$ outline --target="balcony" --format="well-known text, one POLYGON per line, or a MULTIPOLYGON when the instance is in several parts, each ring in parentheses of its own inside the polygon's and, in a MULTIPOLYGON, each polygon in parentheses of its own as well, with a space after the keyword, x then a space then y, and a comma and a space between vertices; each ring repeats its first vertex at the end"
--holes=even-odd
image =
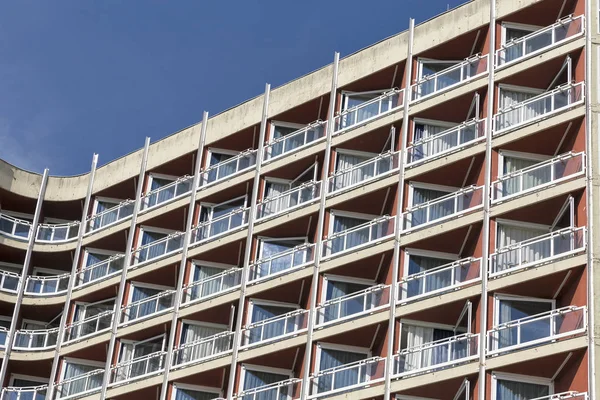
POLYGON ((75 221, 73 222, 58 224, 38 224, 36 240, 39 242, 47 242, 49 243, 64 242, 76 239, 78 237, 80 221, 75 221))
POLYGON ((0 290, 12 293, 16 293, 19 283, 20 279, 20 275, 15 273, 0 270, 0 290))
POLYGON ((587 309, 584 305, 579 307, 573 306, 565 307, 515 320, 495 326, 491 330, 487 332, 488 345, 487 350, 489 355, 503 352, 519 350, 524 348, 554 341, 560 338, 575 335, 585 332, 587 328, 587 309))
POLYGON ((21 387, 6 387, 2 389, 2 393, 1 400, 44 400, 46 397, 47 385, 39 385, 41 386, 21 387))
POLYGON ((503 176, 492 183, 492 202, 496 202, 525 194, 563 181, 575 177, 585 175, 585 152, 575 153, 570 152, 564 154, 503 176))
POLYGON ((283 192, 276 196, 265 198, 257 204, 257 221, 284 213, 310 203, 319 199, 321 192, 321 182, 310 181, 302 184, 287 191, 283 192))
POLYGON ((499 110, 494 116, 493 136, 498 135, 517 128, 523 125, 534 122, 553 115, 576 105, 584 103, 584 83, 580 82, 574 84, 568 83, 519 103, 514 104, 499 110))
POLYGON ((269 162, 284 155, 301 149, 306 147, 320 139, 325 137, 325 122, 319 120, 308 125, 296 131, 275 139, 266 144, 263 148, 264 162, 269 162))
POLYGON ((238 268, 232 268, 221 273, 213 275, 205 279, 190 283, 183 287, 183 296, 182 303, 187 304, 202 300, 205 300, 237 289, 241 284, 242 269, 238 268))
POLYGON ((478 281, 481 279, 481 258, 466 258, 418 273, 406 276, 399 283, 399 293, 398 300, 403 303, 455 290, 478 281))
POLYGON ((399 164, 399 152, 388 152, 379 155, 371 159, 355 165, 350 168, 342 170, 336 172, 328 178, 328 194, 337 193, 348 190, 359 185, 373 181, 381 177, 397 171, 399 164))
POLYGON ((451 367, 461 363, 467 362, 478 358, 478 342, 479 334, 473 333, 467 333, 427 343, 402 350, 394 355, 394 373, 393 377, 396 378, 433 371, 439 369, 451 367))
POLYGON ((241 331, 245 342, 244 347, 248 347, 269 342, 298 334, 307 329, 309 310, 300 309, 249 324, 241 331))
POLYGON ((31 230, 31 224, 29 221, 18 219, 6 214, 0 214, 0 233, 18 240, 28 240, 31 230))
POLYGON ((134 264, 139 264, 158 259, 180 251, 183 246, 184 232, 174 232, 163 238, 139 247, 133 250, 133 256, 134 264))
POLYGON ((434 95, 450 89, 458 85, 469 81, 476 77, 488 72, 488 54, 484 55, 476 55, 441 71, 437 73, 423 77, 416 83, 411 86, 412 102, 420 101, 434 95))
POLYGON ((406 148, 407 154, 407 159, 406 167, 409 168, 462 149, 466 147, 482 141, 486 135, 486 121, 474 119, 465 122, 457 126, 450 128, 439 133, 414 142, 406 148))
POLYGON ((192 236, 191 240, 194 246, 195 245, 215 239, 233 231, 240 229, 246 226, 248 219, 248 214, 249 208, 240 208, 221 216, 204 222, 200 222, 197 226, 192 229, 192 236))
POLYGON ((274 383, 243 391, 232 398, 236 400, 265 400, 276 399, 287 400, 298 399, 300 394, 298 388, 301 386, 302 380, 297 378, 291 378, 291 379, 274 383))
POLYGON ((307 243, 296 246, 293 248, 256 261, 249 266, 249 274, 248 278, 249 282, 254 282, 290 272, 308 265, 312 263, 314 259, 315 244, 307 243))
POLYGON ((374 244, 384 239, 394 235, 395 216, 383 216, 349 229, 330 235, 327 239, 323 241, 323 258, 327 258, 345 253, 351 250, 356 250, 361 247, 374 244))
POLYGON ((111 381, 110 385, 123 384, 154 374, 160 373, 164 368, 164 363, 167 352, 163 351, 159 351, 140 357, 134 358, 130 360, 116 364, 115 366, 111 367, 111 381))
POLYGON ((130 303, 122 308, 121 319, 121 324, 129 323, 144 318, 152 316, 170 309, 174 306, 174 303, 177 292, 176 290, 167 290, 141 300, 130 303))
POLYGON ((456 217, 465 212, 470 211, 482 207, 483 193, 483 186, 477 187, 473 185, 461 189, 457 191, 423 203, 410 207, 407 211, 403 213, 404 226, 403 233, 417 228, 421 228, 454 217, 456 217))
POLYGON ((123 269, 124 261, 124 254, 116 254, 106 259, 94 264, 84 267, 77 273, 75 285, 77 287, 81 287, 100 280, 103 280, 118 273, 123 269))
POLYGON ((345 391, 383 381, 385 376, 385 369, 386 359, 381 357, 373 357, 359 361, 324 370, 311 375, 309 381, 311 392, 309 396, 312 399, 327 396, 339 392, 345 391))
POLYGON ((100 391, 104 374, 104 369, 97 369, 87 373, 70 378, 62 380, 56 384, 56 399, 67 399, 81 397, 100 391))
POLYGON ((135 200, 125 200, 117 205, 101 212, 88 217, 87 220, 87 228, 86 235, 92 232, 112 225, 124 220, 132 215, 135 207, 135 200))
POLYGON ((348 109, 344 110, 334 118, 334 135, 340 134, 345 131, 360 125, 363 125, 370 121, 380 117, 398 109, 403 106, 404 89, 393 89, 376 98, 357 105, 348 109))
POLYGON ((79 321, 76 321, 66 326, 64 332, 64 338, 65 342, 73 342, 83 338, 89 337, 107 330, 111 327, 114 311, 105 311, 79 321))
POLYGON ((390 285, 377 285, 360 291, 326 301, 317 307, 317 325, 321 326, 361 317, 366 314, 372 313, 385 308, 389 305, 390 297, 390 285))
POLYGON ((66 273, 58 276, 28 276, 25 285, 25 295, 37 296, 56 295, 64 293, 67 291, 70 278, 70 274, 66 273))
POLYGON ((170 201, 188 194, 192 190, 193 176, 185 175, 170 183, 153 190, 145 194, 141 199, 141 205, 142 211, 170 201))
POLYGON ((175 369, 197 362, 204 361, 224 354, 231 351, 234 337, 234 332, 224 332, 197 340, 193 342, 183 344, 173 349, 173 357, 172 368, 175 369))
POLYGON ((54 349, 56 345, 59 331, 58 327, 53 329, 41 330, 17 330, 15 333, 15 337, 13 347, 16 350, 27 350, 32 351, 54 349))
POLYGON ((541 29, 519 38, 511 40, 496 51, 496 56, 495 60, 497 68, 506 66, 518 61, 532 56, 558 46, 567 41, 583 34, 585 22, 583 16, 574 17, 568 16, 547 27, 541 29))
POLYGON ((566 228, 552 232, 499 249, 490 256, 489 273, 489 277, 495 277, 540 264, 545 263, 581 252, 586 250, 586 227, 579 227, 577 228, 566 228))
POLYGON ((588 393, 582 393, 574 391, 570 391, 568 392, 564 392, 537 398, 531 400, 588 400, 588 393))
POLYGON ((256 156, 257 150, 248 149, 235 156, 204 169, 201 175, 200 187, 204 187, 234 176, 253 167, 256 162, 256 156))

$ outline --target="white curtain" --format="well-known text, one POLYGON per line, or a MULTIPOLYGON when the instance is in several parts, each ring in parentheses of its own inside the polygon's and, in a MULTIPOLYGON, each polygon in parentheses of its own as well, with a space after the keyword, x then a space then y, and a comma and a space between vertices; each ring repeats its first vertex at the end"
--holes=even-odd
MULTIPOLYGON (((371 307, 375 300, 372 294, 345 300, 326 306, 323 312, 324 322, 331 321, 361 312, 371 307)), ((331 300, 343 297, 370 287, 368 285, 337 281, 331 281, 330 279, 327 283, 326 300, 331 300)))
MULTIPOLYGON (((347 114, 342 117, 342 128, 345 127, 350 126, 379 114, 379 102, 375 102, 368 105, 360 107, 363 104, 379 96, 381 93, 356 93, 352 94, 347 94, 346 97, 347 104, 344 110, 346 110, 359 105, 357 109, 347 114)), ((387 102, 382 103, 382 112, 387 111, 387 102)))
MULTIPOLYGON (((425 143, 419 144, 414 147, 413 158, 411 161, 415 161, 424 158, 432 156, 457 146, 458 144, 458 130, 455 132, 429 140, 425 143)), ((415 142, 433 137, 448 129, 447 127, 421 123, 415 123, 415 126, 413 142, 415 142)))
MULTIPOLYGON (((216 354, 220 353, 229 349, 229 337, 221 337, 215 340, 210 340, 194 345, 185 348, 178 354, 180 363, 201 359, 216 354)), ((182 340, 181 344, 190 344, 210 337, 226 331, 224 328, 187 324, 184 323, 182 329, 182 340)))
MULTIPOLYGON (((317 385, 317 389, 318 393, 325 392, 345 387, 359 383, 366 382, 369 375, 365 365, 347 369, 331 374, 323 375, 318 378, 317 385)), ((356 362, 368 358, 368 354, 351 352, 329 349, 321 349, 320 358, 319 371, 327 370, 336 367, 356 362)))
MULTIPOLYGON (((93 319, 80 325, 69 332, 72 339, 90 334, 101 330, 107 328, 111 325, 112 315, 106 315, 97 319, 93 319)), ((105 302, 107 303, 89 304, 80 304, 76 305, 76 308, 74 321, 76 322, 88 319, 107 311, 113 310, 114 306, 114 302, 105 302)))
MULTIPOLYGON (((402 334, 406 334, 406 347, 403 349, 411 349, 433 341, 434 330, 432 328, 410 325, 404 325, 402 334)), ((419 350, 405 354, 404 360, 400 360, 401 363, 399 372, 405 372, 415 370, 429 365, 432 353, 431 349, 419 350)))
MULTIPOLYGON (((363 228, 355 230, 339 237, 335 238, 331 244, 333 253, 339 252, 369 242, 369 235, 371 227, 367 226, 363 228)), ((334 221, 332 234, 342 232, 354 228, 367 222, 366 220, 349 217, 335 216, 334 221)))
MULTIPOLYGON (((454 213, 454 203, 457 199, 451 198, 444 201, 439 202, 426 207, 421 208, 410 213, 410 226, 413 227, 435 220, 454 213)), ((413 190, 412 207, 431 201, 449 194, 448 192, 437 190, 415 187, 413 190)))
POLYGON ((265 185, 265 200, 268 200, 264 203, 263 216, 271 215, 289 208, 293 206, 290 195, 279 196, 290 189, 290 184, 279 182, 267 181, 265 185), (277 199, 273 198, 277 197, 277 199))
POLYGON ((496 396, 496 400, 527 400, 547 396, 550 394, 548 385, 537 384, 524 382, 521 382, 497 379, 496 396))
MULTIPOLYGON (((521 107, 508 111, 506 111, 499 116, 499 122, 500 126, 497 126, 497 129, 503 129, 534 118, 545 113, 547 109, 547 104, 546 104, 549 99, 544 98, 539 100, 527 103, 522 110, 521 107)), ((516 105, 534 97, 539 94, 512 90, 500 89, 500 106, 503 110, 510 106, 516 105)))
MULTIPOLYGON (((502 196, 506 196, 530 189, 551 181, 551 165, 547 165, 547 166, 534 169, 511 178, 509 178, 502 182, 501 191, 502 196)), ((539 160, 535 160, 520 158, 504 156, 504 175, 519 171, 539 163, 539 160)))
MULTIPOLYGON (((101 374, 93 376, 89 379, 76 379, 63 385, 60 390, 60 397, 66 397, 87 391, 101 386, 103 376, 101 374)), ((99 369, 98 367, 71 363, 65 363, 64 381, 85 374, 94 370, 99 369)))
MULTIPOLYGON (((453 284, 451 277, 453 272, 449 269, 444 271, 430 274, 422 278, 409 281, 406 290, 405 297, 411 297, 422 294, 446 287, 453 284)), ((429 257, 410 255, 409 258, 409 268, 408 272, 409 276, 430 270, 451 262, 450 260, 441 259, 429 257)))
POLYGON ((336 168, 336 173, 341 173, 335 177, 334 190, 338 190, 363 181, 374 176, 374 164, 371 163, 359 168, 350 169, 359 164, 369 159, 369 157, 342 153, 337 153, 336 168))
MULTIPOLYGON (((249 343, 253 343, 277 337, 296 330, 296 316, 269 322, 251 329, 248 333, 248 337, 249 343)), ((252 310, 251 323, 256 323, 282 315, 295 310, 295 308, 254 304, 252 310)))
MULTIPOLYGON (((550 239, 530 244, 504 252, 498 253, 497 260, 496 271, 499 271, 511 268, 548 257, 550 254, 550 239)), ((498 223, 498 230, 497 249, 499 249, 543 235, 549 232, 545 229, 516 226, 498 223)))
POLYGON ((200 265, 196 265, 194 271, 193 282, 203 282, 200 284, 193 286, 191 293, 189 293, 190 299, 188 300, 193 300, 209 296, 229 288, 228 284, 230 280, 225 278, 217 279, 218 278, 210 279, 213 276, 221 274, 227 270, 222 268, 200 265))

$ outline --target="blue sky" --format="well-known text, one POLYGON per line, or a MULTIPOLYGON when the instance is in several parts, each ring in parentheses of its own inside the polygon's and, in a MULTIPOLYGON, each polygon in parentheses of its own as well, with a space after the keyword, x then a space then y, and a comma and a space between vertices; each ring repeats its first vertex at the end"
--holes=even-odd
POLYGON ((275 87, 332 62, 334 50, 344 56, 407 28, 409 16, 415 18, 418 23, 466 1, 462 0, 382 0, 374 2, 351 0, 236 0, 205 1, 199 0, 153 1, 79 0, 23 1, 2 2, 0 11, 0 158, 26 169, 40 173, 46 166, 52 175, 71 175, 86 172, 90 166, 92 154, 98 152, 101 165, 141 147, 147 135, 154 141, 199 121, 204 109, 214 114, 262 93, 266 82, 275 87))

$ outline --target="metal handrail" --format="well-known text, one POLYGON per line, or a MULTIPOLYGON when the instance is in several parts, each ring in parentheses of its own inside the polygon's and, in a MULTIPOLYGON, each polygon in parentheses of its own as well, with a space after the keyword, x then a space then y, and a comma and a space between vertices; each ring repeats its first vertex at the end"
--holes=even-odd
POLYGON ((38 400, 38 395, 45 398, 48 385, 40 385, 38 386, 16 387, 6 387, 2 388, 1 400, 38 400))
POLYGON ((176 368, 182 365, 195 362, 227 353, 231 350, 232 343, 232 339, 235 333, 236 332, 226 331, 187 343, 181 344, 173 349, 173 355, 172 353, 173 360, 172 367, 176 368), (213 344, 212 350, 210 354, 196 358, 182 361, 180 355, 187 350, 192 351, 195 347, 203 346, 210 343, 213 344), (227 349, 218 351, 215 344, 225 339, 229 339, 227 349))
POLYGON ((38 350, 50 348, 54 348, 55 346, 59 331, 59 328, 50 328, 52 329, 32 330, 16 330, 15 333, 13 347, 15 349, 38 350), (37 342, 33 338, 43 338, 43 344, 40 346, 36 346, 37 342), (28 342, 27 346, 20 345, 21 338, 28 342))
POLYGON ((566 392, 557 393, 550 395, 541 397, 537 397, 530 400, 565 400, 570 399, 581 398, 584 400, 588 398, 588 396, 587 392, 568 391, 566 392))
POLYGON ((569 151, 569 152, 562 154, 547 160, 542 161, 533 165, 506 174, 499 177, 494 183, 504 181, 534 170, 538 169, 545 166, 550 165, 558 161, 562 161, 570 158, 574 158, 581 155, 583 157, 585 156, 585 152, 577 152, 569 151))
POLYGON ((258 394, 268 391, 277 390, 277 395, 272 398, 279 399, 280 397, 280 388, 284 387, 297 384, 302 382, 302 379, 296 378, 291 378, 286 380, 273 383, 250 389, 245 390, 237 394, 232 398, 237 399, 248 399, 247 395, 248 396, 255 396, 258 394))
MULTIPOLYGON (((118 204, 114 206, 104 210, 99 213, 96 213, 89 216, 86 219, 87 222, 94 220, 114 211, 131 204, 135 203, 135 200, 129 199, 127 199, 122 201, 118 204)), ((130 216, 129 214, 121 219, 124 219, 130 216)), ((120 219, 116 219, 118 220, 113 221, 113 223, 119 221, 120 219)), ((98 229, 105 226, 100 226, 102 227, 95 228, 93 229, 98 229)))
POLYGON ((194 226, 191 231, 192 235, 191 246, 199 242, 217 237, 234 229, 238 229, 244 227, 247 223, 247 214, 251 207, 241 207, 233 210, 227 213, 216 218, 201 222, 194 226), (230 222, 228 223, 228 227, 225 231, 219 232, 214 235, 210 235, 206 237, 197 238, 194 233, 199 231, 204 228, 220 222, 224 220, 229 219, 238 214, 242 214, 242 220, 241 224, 232 227, 230 222))
POLYGON ((28 239, 31 234, 32 226, 31 222, 10 216, 9 214, 0 213, 0 220, 4 219, 10 222, 12 226, 11 232, 7 232, 3 230, 0 230, 0 233, 4 233, 16 238, 21 239, 28 239), (20 226, 28 227, 28 231, 27 236, 20 236, 15 234, 16 228, 20 226))
POLYGON ((97 386, 88 389, 88 384, 82 385, 84 386, 84 390, 80 392, 69 394, 65 396, 61 396, 62 388, 68 384, 78 381, 85 380, 89 382, 89 378, 96 375, 100 376, 104 374, 104 369, 98 369, 70 378, 64 379, 56 383, 57 391, 57 399, 61 399, 70 398, 82 395, 86 393, 90 393, 97 390, 100 390, 101 382, 97 382, 97 386))
POLYGON ((65 342, 73 341, 78 340, 82 338, 87 337, 100 332, 106 329, 110 329, 110 324, 106 328, 98 329, 98 324, 102 318, 110 316, 114 314, 114 310, 107 310, 92 316, 85 318, 81 320, 72 322, 66 325, 64 330, 65 336, 65 342), (79 330, 80 327, 87 324, 90 324, 91 322, 95 322, 96 329, 92 332, 81 335, 79 331, 76 336, 70 336, 70 332, 74 330, 79 330))
POLYGON ((144 245, 142 245, 132 250, 132 254, 134 257, 134 263, 139 264, 165 256, 165 255, 179 251, 183 245, 181 242, 175 249, 169 249, 166 243, 176 238, 182 238, 186 233, 177 231, 167 235, 166 237, 159 239, 144 245), (165 243, 165 247, 164 252, 155 256, 151 258, 146 257, 144 260, 140 260, 139 256, 143 251, 154 247, 163 243, 165 243))
POLYGON ((311 374, 311 378, 317 378, 321 376, 328 375, 344 370, 351 369, 357 366, 369 364, 376 362, 385 361, 384 357, 373 356, 375 357, 372 357, 350 363, 341 365, 323 370, 311 374))
POLYGON ((257 202, 256 208, 257 212, 257 220, 260 219, 277 215, 283 212, 303 205, 311 202, 317 200, 319 195, 320 195, 321 181, 309 181, 271 197, 267 197, 257 202), (288 198, 287 205, 285 205, 280 209, 271 212, 267 214, 264 209, 260 209, 271 203, 275 203, 283 198, 288 198), (314 192, 310 199, 302 201, 301 195, 303 190, 308 188, 315 188, 314 192), (297 204, 293 205, 288 204, 291 202, 292 195, 297 192, 298 192, 297 204))
POLYGON ((374 219, 346 230, 334 233, 328 236, 325 240, 332 240, 343 236, 353 232, 358 231, 365 228, 370 226, 375 225, 381 222, 385 222, 390 220, 394 220, 396 218, 393 216, 386 215, 374 219))
POLYGON ((165 351, 161 350, 142 356, 118 363, 111 367, 112 378, 111 381, 112 384, 126 382, 141 378, 150 374, 160 373, 164 368, 164 358, 168 353, 165 351), (145 362, 144 370, 141 374, 132 376, 132 369, 133 365, 137 364, 145 362), (159 364, 157 370, 148 370, 152 359, 159 359, 159 364), (120 375, 120 370, 124 370, 124 377, 120 375))
POLYGON ((18 288, 20 282, 21 276, 20 274, 2 270, 0 270, 0 289, 4 291, 12 292, 16 292, 18 288), (11 281, 14 284, 10 284, 11 281))
POLYGON ((400 94, 403 93, 404 89, 394 88, 383 93, 379 96, 336 113, 334 117, 334 123, 339 124, 342 118, 361 109, 383 101, 396 96, 398 97, 398 104, 394 107, 393 105, 387 109, 382 111, 380 105, 380 109, 377 114, 360 121, 357 120, 346 126, 334 126, 334 134, 344 130, 365 122, 369 120, 380 116, 402 106, 403 98, 400 94))
POLYGON ((160 299, 165 297, 172 296, 177 293, 177 290, 166 290, 156 294, 134 302, 129 303, 121 308, 123 322, 128 322, 133 321, 152 315, 165 311, 173 307, 174 300, 172 297, 171 302, 172 304, 165 308, 159 310, 160 299), (140 305, 149 303, 155 301, 157 302, 154 308, 154 311, 140 316, 139 313, 140 305), (132 316, 127 312, 136 307, 137 311, 135 317, 132 316))
POLYGON ((405 214, 429 207, 437 203, 441 203, 445 201, 456 197, 463 194, 473 192, 480 189, 483 189, 483 186, 469 185, 471 186, 464 187, 454 192, 447 194, 426 202, 420 203, 416 205, 410 206, 405 212, 405 214))
POLYGON ((36 241, 41 242, 64 242, 77 239, 77 234, 79 229, 80 221, 69 222, 56 224, 40 223, 38 225, 36 239, 36 241), (65 237, 60 239, 53 239, 56 235, 56 231, 61 229, 65 229, 65 237), (50 239, 41 239, 42 231, 46 229, 51 231, 50 239))
POLYGON ((349 294, 325 301, 321 303, 318 307, 323 307, 343 302, 353 298, 361 297, 368 294, 378 291, 385 288, 389 288, 391 285, 380 284, 349 294))
POLYGON ((144 200, 148 199, 152 196, 174 187, 176 190, 179 185, 185 182, 191 182, 194 177, 189 175, 185 175, 165 185, 149 191, 141 196, 144 211, 145 210, 151 208, 169 201, 192 191, 191 183, 188 188, 188 189, 183 192, 179 193, 173 193, 173 196, 160 202, 156 201, 154 204, 150 205, 144 200))
POLYGON ((185 304, 204 298, 219 294, 227 290, 232 290, 238 287, 241 283, 241 275, 242 269, 238 268, 232 268, 222 272, 218 274, 212 275, 204 279, 197 281, 195 281, 183 286, 184 298, 181 302, 185 304), (191 297, 191 295, 187 293, 191 291, 196 287, 205 285, 208 282, 214 281, 216 280, 221 280, 220 290, 203 297, 201 296, 195 299, 187 300, 187 296, 191 297), (236 284, 226 289, 222 289, 225 279, 223 278, 236 274, 240 274, 239 280, 236 284))
POLYGON ((566 306, 559 308, 555 309, 541 313, 520 318, 496 325, 491 328, 488 332, 496 332, 506 328, 508 328, 526 323, 547 319, 549 317, 557 315, 562 315, 571 312, 581 310, 585 310, 587 306, 566 306))
POLYGON ((27 276, 25 286, 25 294, 39 296, 55 294, 66 292, 68 288, 68 284, 70 277, 70 273, 60 274, 62 275, 50 276, 27 276), (44 291, 49 286, 47 282, 55 282, 54 290, 50 291, 44 291), (39 291, 33 290, 36 282, 40 282, 41 286, 39 291), (61 289, 61 281, 64 282, 61 289), (30 283, 34 283, 33 284, 30 289, 30 283))
POLYGON ((84 282, 86 273, 102 266, 105 265, 107 269, 107 273, 110 269, 110 264, 114 262, 115 260, 124 259, 125 254, 115 254, 106 259, 85 267, 77 272, 77 280, 75 283, 75 287, 80 287, 88 284, 97 280, 102 279, 118 272, 122 269, 122 264, 119 269, 111 273, 106 274, 84 282))

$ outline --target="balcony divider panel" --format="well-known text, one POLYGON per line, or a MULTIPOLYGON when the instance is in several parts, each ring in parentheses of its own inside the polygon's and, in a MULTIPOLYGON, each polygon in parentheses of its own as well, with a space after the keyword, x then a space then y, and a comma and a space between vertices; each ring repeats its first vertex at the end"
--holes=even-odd
POLYGON ((53 399, 55 384, 54 386, 55 378, 58 369, 59 355, 63 340, 72 293, 79 264, 83 236, 84 236, 87 219, 86 218, 89 207, 97 165, 98 155, 94 153, 92 160, 87 190, 79 226, 79 230, 77 240, 77 245, 74 253, 71 272, 64 304, 63 311, 61 316, 57 341, 53 359, 47 393, 48 399, 53 399))
POLYGON ((4 382, 13 345, 20 310, 25 290, 25 281, 31 259, 36 236, 34 233, 36 232, 47 185, 49 170, 45 169, 43 174, 38 196, 33 220, 30 229, 27 249, 19 282, 16 301, 14 308, 9 332, 6 341, 5 351, 0 369, 0 382, 4 382))
MULTIPOLYGON (((325 218, 326 190, 321 190, 320 196, 319 211, 317 229, 317 240, 315 246, 314 262, 311 286, 311 296, 310 300, 307 330, 307 338, 305 350, 304 364, 304 368, 301 387, 300 400, 306 400, 309 395, 309 383, 310 369, 312 354, 312 338, 317 316, 316 310, 319 270, 320 261, 323 255, 322 249, 323 241, 323 233, 325 218)), ((326 130, 326 146, 323 164, 322 178, 322 182, 327 182, 331 153, 331 148, 332 136, 335 128, 334 117, 336 103, 338 82, 339 53, 335 51, 334 56, 330 97, 326 130)))
POLYGON ((388 339, 386 353, 384 380, 384 399, 391 399, 391 382, 393 362, 395 328, 396 312, 396 297, 398 294, 398 279, 401 248, 399 239, 403 224, 403 217, 402 208, 404 193, 404 183, 405 167, 407 159, 408 125, 408 118, 411 92, 408 88, 410 88, 410 78, 412 75, 412 67, 415 19, 409 18, 409 39, 407 49, 407 66, 406 77, 407 87, 404 92, 404 104, 402 126, 402 140, 400 144, 399 171, 397 190, 396 215, 394 238, 393 265, 392 266, 392 280, 390 290, 390 305, 388 321, 388 339))
POLYGON ((160 399, 166 399, 168 388, 168 380, 172 359, 173 350, 177 328, 177 323, 182 297, 182 290, 184 282, 188 251, 195 208, 195 194, 199 188, 200 174, 202 162, 202 158, 206 137, 208 121, 208 112, 204 110, 196 160, 193 181, 191 191, 182 250, 175 296, 174 301, 174 308, 172 312, 172 318, 170 331, 167 343, 166 354, 164 365, 163 381, 161 386, 160 399))
POLYGON ((266 130, 270 92, 270 84, 266 83, 265 88, 264 99, 260 127, 256 158, 255 171, 251 199, 250 208, 248 212, 248 229, 244 252, 243 266, 241 279, 240 296, 237 313, 236 324, 233 341, 232 352, 227 391, 227 398, 230 399, 233 397, 235 381, 237 369, 237 357, 242 339, 242 328, 243 312, 245 304, 246 287, 250 262, 254 223, 256 218, 258 193, 260 186, 260 176, 264 152, 262 151, 266 130))
POLYGON ((125 289, 125 284, 127 275, 127 271, 131 262, 133 241, 135 234, 137 218, 139 212, 144 181, 147 165, 148 153, 150 142, 150 138, 146 137, 142 160, 141 162, 134 208, 132 216, 127 240, 125 256, 117 297, 115 300, 115 310, 111 324, 111 336, 107 353, 104 373, 100 395, 100 399, 103 400, 106 398, 106 392, 110 379, 112 367, 112 360, 116 341, 118 326, 121 316, 122 305, 125 289))

